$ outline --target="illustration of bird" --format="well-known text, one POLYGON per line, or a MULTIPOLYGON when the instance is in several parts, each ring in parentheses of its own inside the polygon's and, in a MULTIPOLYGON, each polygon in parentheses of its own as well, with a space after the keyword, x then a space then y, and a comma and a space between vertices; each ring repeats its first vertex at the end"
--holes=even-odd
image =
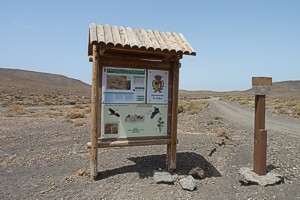
POLYGON ((158 122, 157 127, 159 128, 159 132, 160 134, 164 125, 164 120, 163 122, 162 117, 159 117, 158 121, 156 122, 158 122))
POLYGON ((116 111, 111 108, 107 109, 111 112, 110 113, 109 115, 113 115, 117 117, 120 117, 120 114, 116 112, 116 111))
POLYGON ((154 106, 154 110, 151 114, 150 119, 153 119, 155 116, 156 115, 159 113, 160 113, 160 112, 159 108, 155 107, 154 106))

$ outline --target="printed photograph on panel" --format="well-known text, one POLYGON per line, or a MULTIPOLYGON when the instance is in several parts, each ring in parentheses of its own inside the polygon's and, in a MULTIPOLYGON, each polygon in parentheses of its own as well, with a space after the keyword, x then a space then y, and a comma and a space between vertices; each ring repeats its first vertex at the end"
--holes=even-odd
POLYGON ((121 75, 107 75, 107 89, 116 90, 131 90, 131 81, 127 79, 127 76, 121 75))
POLYGON ((128 123, 129 123, 144 122, 145 118, 146 117, 142 115, 138 115, 134 114, 135 115, 127 115, 125 119, 125 122, 128 123))
POLYGON ((105 130, 104 134, 118 134, 118 124, 116 123, 106 123, 105 126, 105 130))

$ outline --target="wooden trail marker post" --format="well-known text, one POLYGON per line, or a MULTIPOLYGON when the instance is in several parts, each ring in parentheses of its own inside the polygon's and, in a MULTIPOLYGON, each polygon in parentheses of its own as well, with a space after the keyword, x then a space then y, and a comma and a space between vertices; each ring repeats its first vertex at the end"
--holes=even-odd
POLYGON ((177 125, 178 93, 179 91, 179 76, 180 60, 183 55, 196 55, 196 53, 184 36, 180 33, 160 32, 156 30, 133 29, 129 27, 104 25, 92 23, 89 28, 89 36, 88 51, 89 61, 93 62, 92 67, 92 99, 91 103, 92 113, 90 140, 87 147, 90 148, 90 162, 91 178, 96 179, 98 174, 98 148, 153 145, 167 145, 166 163, 169 171, 176 169, 177 125))
POLYGON ((255 96, 255 109, 254 132, 254 153, 253 170, 256 174, 261 175, 266 175, 267 172, 266 167, 267 142, 267 132, 265 129, 265 109, 266 95, 270 92, 272 84, 272 78, 266 77, 253 77, 252 79, 252 83, 253 89, 255 96))

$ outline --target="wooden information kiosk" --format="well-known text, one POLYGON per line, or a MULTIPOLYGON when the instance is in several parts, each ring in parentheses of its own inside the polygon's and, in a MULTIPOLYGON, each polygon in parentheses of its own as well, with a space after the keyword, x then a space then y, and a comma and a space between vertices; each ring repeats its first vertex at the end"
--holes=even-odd
POLYGON ((181 33, 160 32, 156 30, 133 29, 129 27, 104 25, 92 23, 89 28, 89 36, 88 51, 89 61, 92 62, 92 94, 91 104, 92 113, 90 139, 88 146, 90 149, 90 159, 91 177, 96 179, 98 173, 97 168, 98 148, 151 145, 167 145, 167 166, 170 171, 176 169, 177 122, 180 59, 184 55, 197 55, 186 39, 181 33))

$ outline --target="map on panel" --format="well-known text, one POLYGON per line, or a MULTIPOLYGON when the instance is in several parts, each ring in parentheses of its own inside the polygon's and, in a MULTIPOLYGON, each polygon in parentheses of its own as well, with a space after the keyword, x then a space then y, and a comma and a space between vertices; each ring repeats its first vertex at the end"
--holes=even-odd
POLYGON ((146 83, 146 69, 132 69, 122 68, 104 67, 103 72, 102 86, 103 98, 102 103, 145 103, 146 83))

